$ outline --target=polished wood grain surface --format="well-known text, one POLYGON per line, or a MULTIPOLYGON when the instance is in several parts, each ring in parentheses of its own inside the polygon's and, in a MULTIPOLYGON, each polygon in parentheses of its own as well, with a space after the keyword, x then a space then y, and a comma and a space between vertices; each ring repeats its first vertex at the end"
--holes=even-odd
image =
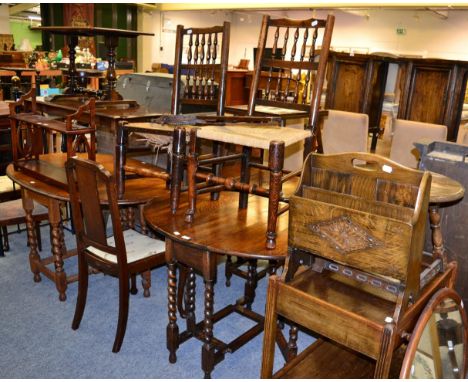
MULTIPOLYGON (((7 175, 15 182, 26 188, 43 195, 60 200, 68 200, 68 185, 64 165, 67 158, 66 153, 43 154, 39 161, 32 160, 23 165, 29 169, 28 173, 16 171, 11 164, 7 169, 7 175), (34 172, 40 175, 34 177, 34 172)), ((132 205, 145 203, 153 198, 160 198, 164 200, 168 203, 169 192, 166 188, 165 182, 161 180, 153 178, 136 178, 126 180, 126 186, 124 195, 119 200, 119 206, 132 205)), ((113 172, 113 156, 108 154, 96 154, 96 161, 104 166, 108 171, 113 172)), ((106 202, 106 198, 104 190, 101 191, 102 202, 106 202)), ((129 162, 137 167, 140 162, 129 159, 129 162)), ((78 157, 86 157, 86 154, 79 153, 78 157)))
POLYGON ((218 201, 211 201, 209 194, 200 195, 197 200, 197 208, 193 223, 186 223, 185 218, 185 212, 188 206, 185 194, 182 195, 179 209, 175 215, 171 214, 168 200, 154 199, 145 206, 144 215, 149 226, 174 241, 190 246, 215 253, 227 255, 232 255, 249 258, 282 259, 287 255, 287 237, 288 213, 284 213, 278 218, 276 248, 270 250, 265 248, 264 236, 267 228, 268 198, 250 195, 247 209, 238 209, 238 193, 232 192, 222 192, 218 201))
POLYGON ((441 203, 452 202, 456 201, 460 199, 464 196, 465 190, 461 183, 455 180, 444 175, 433 172, 431 172, 432 177, 432 181, 430 195, 430 203, 441 203))
MULTIPOLYGON (((116 106, 109 105, 102 109, 98 102, 96 105, 96 116, 112 119, 131 119, 145 116, 154 117, 160 116, 161 113, 151 113, 146 107, 130 105, 130 107, 125 107, 122 105, 114 105, 116 106)), ((63 100, 59 102, 52 102, 41 99, 37 99, 38 109, 42 111, 49 112, 71 111, 75 111, 78 106, 83 103, 77 99, 63 100)))

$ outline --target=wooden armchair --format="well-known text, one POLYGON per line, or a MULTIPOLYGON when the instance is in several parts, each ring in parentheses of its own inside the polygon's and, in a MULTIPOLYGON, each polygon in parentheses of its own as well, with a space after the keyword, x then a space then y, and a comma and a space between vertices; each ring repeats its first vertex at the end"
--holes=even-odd
MULTIPOLYGON (((339 155, 311 154, 306 160, 300 185, 290 199, 289 240, 290 253, 281 277, 271 276, 268 291, 262 370, 262 377, 271 377, 278 314, 293 322, 289 344, 289 362, 276 376, 292 376, 309 365, 306 375, 335 377, 343 364, 360 360, 370 367, 375 377, 388 377, 394 350, 407 338, 424 306, 437 289, 453 284, 456 266, 452 262, 445 270, 442 260, 423 255, 424 232, 427 216, 431 175, 404 167, 383 157, 362 153, 348 153, 339 155), (298 324, 320 335, 319 341, 295 358, 298 324), (316 365, 320 348, 335 354, 327 370, 311 370, 310 365, 316 365)), ((369 374, 360 374, 355 377, 369 377, 369 374)), ((358 374, 365 370, 359 367, 358 374)))
POLYGON ((84 312, 87 294, 89 267, 119 278, 119 316, 115 339, 112 352, 118 352, 122 344, 126 329, 129 301, 129 293, 136 294, 133 281, 131 290, 129 286, 129 278, 133 278, 135 274, 142 273, 143 279, 144 295, 149 297, 150 277, 150 270, 154 267, 165 263, 164 256, 165 246, 164 242, 141 234, 131 229, 123 231, 117 201, 117 192, 115 182, 109 172, 101 165, 87 159, 71 158, 66 162, 66 169, 73 215, 73 220, 76 233, 78 258, 78 294, 76 308, 71 329, 78 329, 84 312), (105 221, 101 204, 102 196, 107 200, 112 226, 112 236, 107 238, 105 221))

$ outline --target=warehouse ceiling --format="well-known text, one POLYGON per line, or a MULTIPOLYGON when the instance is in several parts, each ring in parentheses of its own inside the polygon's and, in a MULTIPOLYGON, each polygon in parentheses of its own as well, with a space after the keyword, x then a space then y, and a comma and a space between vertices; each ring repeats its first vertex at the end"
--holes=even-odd
POLYGON ((444 11, 460 9, 468 9, 468 1, 454 1, 449 2, 435 1, 410 1, 406 2, 393 0, 394 1, 384 0, 379 2, 373 1, 343 1, 335 2, 327 0, 290 2, 281 1, 260 1, 254 2, 245 0, 241 0, 236 2, 208 2, 204 3, 198 2, 189 2, 185 3, 177 2, 155 3, 139 3, 138 6, 150 8, 162 11, 189 10, 212 10, 216 9, 233 10, 247 9, 252 10, 279 9, 287 10, 304 9, 368 9, 372 8, 387 9, 429 10, 444 11))
POLYGON ((10 18, 16 19, 31 20, 40 20, 40 7, 39 3, 22 3, 20 4, 9 4, 9 12, 10 18))

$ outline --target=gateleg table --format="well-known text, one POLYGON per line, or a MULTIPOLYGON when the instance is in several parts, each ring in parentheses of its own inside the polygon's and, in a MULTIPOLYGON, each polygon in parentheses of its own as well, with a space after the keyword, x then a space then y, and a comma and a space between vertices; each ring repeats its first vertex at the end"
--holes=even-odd
MULTIPOLYGON (((67 285, 77 280, 76 275, 68 276, 65 271, 63 260, 76 254, 75 250, 67 251, 64 240, 60 209, 61 205, 69 201, 68 187, 64 165, 67 157, 66 153, 42 154, 39 161, 31 161, 27 172, 15 169, 12 163, 7 168, 7 174, 12 180, 20 185, 26 217, 29 249, 29 259, 31 270, 34 275, 34 282, 41 282, 41 274, 54 281, 61 301, 65 301, 67 285), (33 200, 47 207, 51 229, 51 245, 52 257, 41 258, 37 249, 37 241, 32 214, 34 207, 33 200), (50 263, 54 263, 54 271, 47 267, 50 263)), ((119 200, 119 207, 128 208, 128 222, 131 227, 135 218, 133 207, 141 206, 151 199, 162 199, 166 201, 169 199, 169 192, 164 181, 152 178, 137 178, 126 180, 125 192, 119 200)), ((102 164, 108 170, 113 172, 114 164, 114 159, 112 155, 104 154, 96 154, 96 161, 102 164)), ((106 192, 102 190, 101 201, 106 204, 106 192)), ((86 153, 77 155, 86 157, 86 153)), ((145 222, 141 215, 140 221, 145 222)), ((145 225, 141 229, 146 230, 145 225)))

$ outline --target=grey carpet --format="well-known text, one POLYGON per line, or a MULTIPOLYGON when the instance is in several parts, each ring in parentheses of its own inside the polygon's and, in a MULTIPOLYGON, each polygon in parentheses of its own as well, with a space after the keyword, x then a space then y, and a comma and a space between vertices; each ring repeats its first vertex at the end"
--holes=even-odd
MULTIPOLYGON (((74 331, 70 328, 74 312, 78 283, 69 284, 67 291, 67 301, 59 302, 55 285, 44 276, 41 283, 34 283, 29 266, 26 232, 10 234, 11 249, 0 261, 0 378, 203 378, 201 367, 201 342, 193 338, 179 347, 176 364, 169 364, 166 346, 167 304, 167 277, 166 266, 153 270, 152 279, 151 298, 143 298, 139 276, 139 293, 131 297, 127 330, 121 351, 117 355, 111 352, 115 334, 118 310, 118 286, 115 278, 99 274, 90 276, 88 299, 80 329, 74 331)), ((260 374, 263 333, 234 353, 226 355, 225 360, 215 366, 212 378, 258 378, 260 374)), ((243 281, 234 275, 230 289, 224 286, 224 264, 220 264, 215 292, 215 310, 235 301, 243 292, 243 281)), ((241 329, 245 330, 252 325, 250 321, 237 315, 233 315, 215 325, 215 335, 224 340, 232 340, 241 329)), ((267 280, 263 279, 259 284, 253 310, 264 313, 267 280)), ((203 282, 197 276, 197 320, 203 317, 203 282)), ((48 227, 42 227, 43 257, 50 253, 49 232, 48 227)), ((76 273, 76 258, 66 259, 65 268, 68 274, 76 273)), ((313 339, 305 335, 299 334, 299 350, 308 345, 313 339)), ((67 232, 66 237, 67 247, 75 247, 75 237, 67 232)), ((282 357, 277 349, 276 354, 276 369, 282 365, 282 357)), ((186 329, 184 322, 178 319, 180 330, 186 329)))

